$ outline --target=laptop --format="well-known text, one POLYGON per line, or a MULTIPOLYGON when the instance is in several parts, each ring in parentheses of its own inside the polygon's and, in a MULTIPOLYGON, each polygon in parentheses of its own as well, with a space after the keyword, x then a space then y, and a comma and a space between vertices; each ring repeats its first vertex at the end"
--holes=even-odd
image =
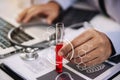
MULTIPOLYGON (((27 45, 34 45, 42 42, 48 38, 49 36, 50 35, 54 33, 55 32, 54 28, 48 28, 48 25, 46 24, 37 24, 37 22, 35 26, 35 22, 32 26, 32 24, 28 24, 27 26, 27 24, 23 27, 26 27, 24 31, 22 29, 19 33, 19 35, 16 35, 14 38, 15 41, 22 44, 27 45), (30 27, 27 27, 28 26, 30 27), (48 33, 50 34, 47 34, 48 33)), ((16 49, 15 45, 12 44, 9 40, 7 36, 9 31, 13 28, 17 27, 13 25, 6 21, 5 19, 1 18, 0 19, 0 59, 4 58, 13 54, 18 53, 16 52, 22 48, 18 47, 16 49)))

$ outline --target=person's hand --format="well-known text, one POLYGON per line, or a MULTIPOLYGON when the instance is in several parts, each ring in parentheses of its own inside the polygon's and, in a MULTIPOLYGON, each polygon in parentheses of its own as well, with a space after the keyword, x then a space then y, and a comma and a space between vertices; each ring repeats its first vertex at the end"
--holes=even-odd
POLYGON ((91 66, 99 64, 103 62, 110 57, 112 51, 111 49, 111 45, 109 40, 106 35, 101 32, 97 31, 93 29, 90 29, 86 31, 82 34, 77 37, 73 40, 72 39, 71 44, 67 44, 63 46, 59 52, 59 55, 62 56, 71 62, 76 63, 74 64, 79 64, 81 66, 91 66), (73 47, 71 45, 72 43, 73 47))
POLYGON ((54 2, 49 2, 49 3, 41 5, 35 5, 31 7, 26 9, 21 13, 19 15, 17 19, 17 22, 21 22, 25 23, 29 22, 32 18, 42 15, 46 16, 46 20, 48 24, 51 24, 53 21, 54 20, 58 17, 59 13, 60 6, 56 3, 54 2))

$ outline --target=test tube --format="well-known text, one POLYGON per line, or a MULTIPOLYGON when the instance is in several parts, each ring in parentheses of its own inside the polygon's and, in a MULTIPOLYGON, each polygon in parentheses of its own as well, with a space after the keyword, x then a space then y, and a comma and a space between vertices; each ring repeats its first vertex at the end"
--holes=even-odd
POLYGON ((63 67, 63 63, 62 65, 63 57, 58 55, 59 50, 63 47, 63 43, 64 29, 64 24, 62 23, 57 23, 56 26, 56 49, 55 47, 56 55, 56 72, 61 73, 62 73, 63 69, 62 71, 63 67))

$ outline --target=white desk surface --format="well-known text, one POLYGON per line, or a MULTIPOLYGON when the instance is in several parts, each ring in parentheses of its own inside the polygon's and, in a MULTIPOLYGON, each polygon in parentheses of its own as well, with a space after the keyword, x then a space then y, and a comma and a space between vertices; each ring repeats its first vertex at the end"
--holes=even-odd
MULTIPOLYGON (((19 9, 14 1, 15 0, 0 0, 0 17, 1 17, 12 23, 13 25, 17 26, 20 24, 16 22, 16 18, 20 12, 22 10, 20 9, 19 9)), ((113 28, 110 28, 111 26, 115 26, 119 27, 120 25, 112 20, 113 19, 110 19, 102 15, 97 15, 96 17, 91 20, 91 24, 94 26, 103 26, 104 28, 104 30, 108 30, 108 28, 105 26, 109 26, 109 28, 111 30, 113 30, 113 28), (109 21, 109 25, 108 23, 109 21)))
MULTIPOLYGON (((19 23, 16 22, 16 18, 21 11, 21 9, 17 7, 16 2, 13 1, 15 0, 0 0, 0 17, 4 18, 5 19, 11 23, 16 26, 19 26, 19 23)), ((113 21, 113 20, 106 17, 102 15, 97 15, 97 16, 93 18, 90 22, 93 26, 100 26, 105 27, 101 29, 106 30, 108 30, 107 25, 108 27, 109 25, 109 30, 113 30, 115 29, 111 28, 110 27, 114 26, 115 28, 115 26, 119 28, 120 26, 119 24, 113 21)), ((1 59, 0 62, 2 61, 1 59)), ((98 28, 99 30, 99 27, 98 28)))

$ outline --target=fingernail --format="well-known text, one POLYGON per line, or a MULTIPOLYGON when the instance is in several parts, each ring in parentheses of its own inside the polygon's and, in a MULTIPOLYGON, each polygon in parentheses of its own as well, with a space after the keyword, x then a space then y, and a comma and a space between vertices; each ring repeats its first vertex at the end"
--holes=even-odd
POLYGON ((59 56, 63 56, 63 53, 61 52, 58 53, 59 56))

